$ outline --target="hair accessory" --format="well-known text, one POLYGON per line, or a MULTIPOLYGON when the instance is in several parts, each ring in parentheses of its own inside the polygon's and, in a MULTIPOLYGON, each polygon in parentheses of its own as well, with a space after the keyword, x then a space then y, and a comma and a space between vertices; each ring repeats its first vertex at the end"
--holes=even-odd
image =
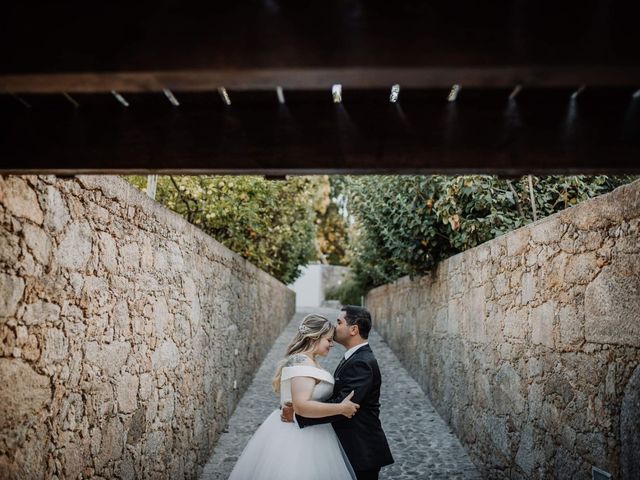
POLYGON ((298 330, 301 334, 305 335, 311 332, 311 328, 307 325, 303 324, 300 324, 298 328, 298 330))

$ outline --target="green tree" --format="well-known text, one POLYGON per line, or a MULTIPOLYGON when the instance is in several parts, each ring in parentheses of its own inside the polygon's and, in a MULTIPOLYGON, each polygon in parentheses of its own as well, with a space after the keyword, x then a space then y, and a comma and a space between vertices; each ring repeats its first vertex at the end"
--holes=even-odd
MULTIPOLYGON (((301 266, 306 264, 315 257, 314 239, 316 233, 314 204, 318 202, 322 185, 321 177, 289 177, 284 181, 269 181, 257 176, 159 176, 158 181, 156 200, 196 225, 233 251, 239 254, 286 284, 293 282, 299 275, 301 266)), ((125 178, 143 191, 146 186, 146 177, 130 176, 125 178)))
POLYGON ((453 176, 386 176, 348 177, 343 187, 347 197, 350 214, 354 217, 359 234, 353 235, 351 249, 354 276, 363 289, 390 282, 402 276, 424 274, 436 263, 454 254, 476 246, 495 237, 529 223, 534 219, 549 215, 589 198, 612 190, 616 187, 633 179, 629 176, 616 177, 598 176, 573 176, 525 177, 513 181, 484 175, 453 176))
POLYGON ((317 225, 317 238, 316 236, 319 260, 330 265, 341 265, 345 266, 349 264, 348 248, 349 238, 348 225, 340 204, 341 182, 341 177, 332 176, 334 177, 326 177, 327 181, 324 192, 326 201, 322 204, 322 208, 316 209, 317 213, 316 223, 317 225))

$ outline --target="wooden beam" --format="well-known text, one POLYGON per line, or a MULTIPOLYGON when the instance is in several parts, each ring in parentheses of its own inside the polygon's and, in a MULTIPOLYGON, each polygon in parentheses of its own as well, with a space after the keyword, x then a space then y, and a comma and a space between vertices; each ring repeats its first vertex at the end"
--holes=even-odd
POLYGON ((216 92, 193 93, 173 91, 181 105, 174 108, 162 94, 127 94, 128 108, 123 107, 110 95, 77 94, 73 97, 81 107, 75 108, 61 95, 33 95, 25 97, 31 108, 26 108, 12 97, 0 98, 0 173, 49 173, 64 174, 87 173, 187 174, 214 173, 275 175, 323 173, 441 173, 456 174, 478 172, 505 175, 579 173, 640 173, 640 99, 633 99, 631 89, 586 89, 573 101, 570 89, 522 89, 515 102, 507 100, 511 89, 462 89, 456 102, 446 102, 448 89, 401 90, 399 104, 388 103, 388 89, 346 91, 343 104, 332 104, 329 92, 293 91, 286 95, 286 105, 279 104, 275 92, 236 92, 229 107, 223 104, 216 92))
POLYGON ((622 87, 640 87, 640 67, 604 67, 572 68, 549 66, 529 67, 476 67, 460 68, 456 67, 410 68, 364 68, 251 69, 239 70, 155 72, 48 74, 0 75, 0 91, 19 94, 28 93, 92 93, 116 91, 124 93, 159 92, 166 88, 183 91, 214 91, 221 86, 234 90, 274 90, 278 86, 291 90, 329 90, 332 84, 339 83, 345 88, 389 88, 394 84, 400 84, 402 88, 426 89, 451 87, 455 83, 464 87, 497 88, 512 88, 519 84, 525 87, 575 87, 580 85, 622 87))
POLYGON ((529 87, 596 86, 640 86, 640 31, 636 24, 640 14, 640 2, 593 1, 501 0, 482 2, 475 0, 442 1, 430 0, 398 0, 392 5, 383 0, 349 1, 332 0, 300 2, 281 0, 258 2, 207 2, 199 6, 164 0, 134 2, 124 9, 116 3, 106 2, 97 6, 73 0, 45 3, 34 8, 27 2, 11 2, 4 8, 0 40, 0 91, 17 93, 92 92, 149 92, 167 88, 185 91, 207 91, 222 86, 238 90, 272 89, 279 85, 289 89, 323 89, 339 81, 347 88, 387 88, 396 82, 407 88, 442 87, 457 83, 467 87, 511 87, 519 83, 529 87))

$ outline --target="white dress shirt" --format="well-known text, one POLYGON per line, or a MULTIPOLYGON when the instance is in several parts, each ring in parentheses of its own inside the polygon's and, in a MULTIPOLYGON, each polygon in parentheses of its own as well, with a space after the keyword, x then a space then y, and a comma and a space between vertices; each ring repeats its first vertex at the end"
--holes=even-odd
POLYGON ((360 348, 365 345, 368 345, 368 342, 364 342, 353 347, 346 351, 344 355, 344 359, 347 360, 360 348))

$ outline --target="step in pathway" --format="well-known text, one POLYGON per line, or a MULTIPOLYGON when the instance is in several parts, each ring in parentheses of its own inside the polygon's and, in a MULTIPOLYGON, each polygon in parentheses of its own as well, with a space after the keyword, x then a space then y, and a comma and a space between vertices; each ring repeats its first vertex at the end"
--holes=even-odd
MULTIPOLYGON (((417 383, 401 364, 393 352, 376 332, 372 330, 368 340, 380 366, 383 381, 381 395, 381 421, 389 442, 396 464, 382 468, 380 480, 439 479, 480 479, 481 476, 458 440, 434 409, 429 399, 417 383)), ((277 364, 282 357, 302 318, 309 313, 320 313, 334 322, 340 311, 324 309, 299 310, 274 344, 237 407, 203 471, 200 480, 226 480, 251 436, 269 414, 278 407, 279 397, 272 391, 271 380, 277 364)), ((320 360, 323 367, 332 373, 344 353, 344 348, 336 344, 327 358, 320 360)))

